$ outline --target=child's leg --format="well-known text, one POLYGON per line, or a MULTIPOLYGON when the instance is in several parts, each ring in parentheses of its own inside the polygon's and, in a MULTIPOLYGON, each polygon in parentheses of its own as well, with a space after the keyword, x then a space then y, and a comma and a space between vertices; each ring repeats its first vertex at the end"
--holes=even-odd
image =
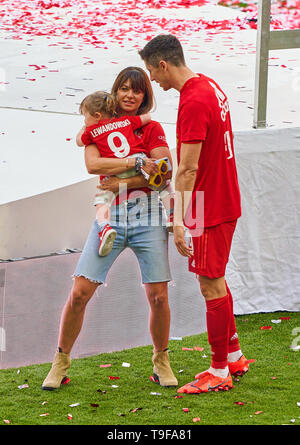
POLYGON ((115 196, 112 192, 98 193, 95 198, 94 204, 96 208, 96 220, 98 224, 99 234, 99 246, 98 251, 100 256, 105 256, 109 254, 112 249, 113 245, 115 239, 117 234, 116 230, 111 227, 110 222, 110 210, 111 204, 115 196))
POLYGON ((103 229, 106 224, 110 224, 110 205, 109 205, 106 203, 102 203, 100 204, 96 204, 96 218, 100 232, 103 229))
POLYGON ((112 192, 108 191, 100 191, 95 197, 94 204, 96 208, 96 218, 99 228, 99 230, 102 230, 106 224, 110 224, 110 208, 113 201, 116 195, 112 192))

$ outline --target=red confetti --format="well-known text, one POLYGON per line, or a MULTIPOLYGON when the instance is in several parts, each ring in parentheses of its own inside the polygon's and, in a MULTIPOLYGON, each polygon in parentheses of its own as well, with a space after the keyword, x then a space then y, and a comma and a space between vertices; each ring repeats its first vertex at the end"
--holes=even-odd
POLYGON ((36 69, 34 70, 39 70, 47 68, 46 66, 42 65, 40 66, 36 65, 32 64, 34 65, 30 65, 28 66, 33 67, 36 69))
POLYGON ((196 417, 192 419, 194 423, 201 421, 200 417, 196 417))
MULTIPOLYGON (((188 20, 165 15, 163 17, 152 15, 145 15, 140 14, 141 3, 146 8, 183 10, 192 6, 200 7, 207 3, 216 4, 214 0, 149 0, 142 2, 138 0, 112 2, 111 0, 104 0, 100 3, 90 0, 59 0, 55 2, 34 0, 28 2, 12 0, 1 0, 0 26, 3 30, 8 32, 16 39, 21 39, 27 36, 63 36, 64 39, 71 38, 96 47, 107 49, 110 42, 118 42, 122 47, 125 41, 149 40, 154 36, 165 32, 175 34, 180 38, 189 36, 205 29, 215 33, 225 30, 232 30, 257 29, 257 2, 245 3, 234 0, 221 0, 217 4, 239 8, 246 16, 220 20, 206 19, 192 16, 188 20), (96 6, 101 4, 101 13, 96 6), (59 11, 64 7, 66 11, 59 11)), ((292 0, 287 3, 280 1, 272 2, 270 29, 300 29, 300 0, 292 0)), ((51 45, 52 46, 65 45, 63 49, 69 49, 73 47, 62 41, 51 45)), ((38 64, 36 69, 41 69, 38 64)))
POLYGON ((263 411, 257 411, 253 414, 257 415, 261 414, 263 411))
POLYGON ((281 320, 290 320, 291 317, 280 317, 281 320))
POLYGON ((193 349, 197 351, 202 351, 205 349, 202 347, 198 347, 196 345, 193 349))
POLYGON ((109 379, 112 380, 116 380, 120 379, 120 377, 114 376, 109 376, 109 379))
POLYGON ((185 351, 192 351, 195 349, 191 348, 182 347, 182 350, 185 351))
POLYGON ((272 330, 272 327, 270 326, 262 326, 261 325, 260 330, 272 330))
POLYGON ((69 383, 71 380, 70 378, 66 377, 65 377, 63 381, 62 380, 61 384, 65 384, 64 385, 69 383))
POLYGON ((100 368, 106 368, 111 367, 111 364, 100 364, 100 368))
POLYGON ((189 410, 190 409, 186 408, 181 409, 185 412, 189 412, 189 410))
POLYGON ((91 403, 90 406, 93 407, 99 407, 99 404, 93 403, 91 403))
POLYGON ((74 419, 73 418, 72 414, 68 414, 67 418, 70 420, 74 419))
POLYGON ((244 402, 239 401, 237 401, 235 402, 233 403, 240 406, 242 406, 244 405, 244 402))
POLYGON ((178 399, 185 397, 183 396, 178 396, 178 395, 173 398, 178 399))

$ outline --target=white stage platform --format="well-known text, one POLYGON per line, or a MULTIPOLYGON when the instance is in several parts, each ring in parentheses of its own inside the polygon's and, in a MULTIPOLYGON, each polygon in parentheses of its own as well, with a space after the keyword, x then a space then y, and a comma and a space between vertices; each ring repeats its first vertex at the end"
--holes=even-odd
MULTIPOLYGON (((0 260, 0 332, 5 333, 0 344, 0 368, 50 361, 56 346, 60 313, 72 284, 71 276, 94 217, 93 198, 97 178, 86 173, 82 150, 75 146, 75 136, 83 121, 78 112, 78 105, 84 96, 97 89, 110 89, 113 80, 120 70, 131 65, 144 67, 133 44, 110 44, 109 50, 91 47, 74 40, 55 37, 26 37, 22 40, 15 40, 2 33, 1 42, 2 72, 0 118, 0 260)), ((228 95, 231 108, 238 172, 242 196, 243 215, 238 224, 226 277, 233 292, 235 314, 241 314, 282 310, 300 311, 299 249, 300 165, 300 111, 299 50, 273 51, 270 58, 268 100, 268 129, 252 130, 255 62, 255 30, 212 32, 203 30, 183 39, 187 62, 196 72, 201 72, 215 79, 228 95)), ((75 357, 151 343, 148 331, 148 310, 136 260, 130 251, 125 251, 112 268, 108 280, 89 305, 85 325, 73 352, 75 357), (125 292, 130 298, 122 298, 125 292)), ((183 336, 206 331, 204 304, 195 279, 187 270, 185 259, 179 256, 170 237, 170 260, 174 279, 169 287, 172 313, 171 336, 183 336)), ((153 115, 164 127, 176 166, 175 145, 175 127, 178 99, 177 91, 163 92, 154 84, 157 108, 153 115)), ((205 6, 202 14, 221 16, 242 14, 226 8, 205 6)), ((164 14, 163 10, 151 10, 150 14, 164 14)), ((176 16, 181 12, 177 9, 167 12, 176 16)))

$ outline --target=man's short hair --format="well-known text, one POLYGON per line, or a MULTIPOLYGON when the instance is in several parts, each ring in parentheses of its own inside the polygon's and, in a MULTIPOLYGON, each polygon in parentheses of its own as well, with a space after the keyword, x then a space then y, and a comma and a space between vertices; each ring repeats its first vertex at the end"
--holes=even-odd
POLYGON ((185 65, 185 61, 182 47, 180 42, 175 36, 171 35, 158 35, 147 43, 143 49, 139 51, 139 54, 144 61, 148 63, 154 67, 158 67, 160 61, 163 60, 175 66, 180 66, 185 65))

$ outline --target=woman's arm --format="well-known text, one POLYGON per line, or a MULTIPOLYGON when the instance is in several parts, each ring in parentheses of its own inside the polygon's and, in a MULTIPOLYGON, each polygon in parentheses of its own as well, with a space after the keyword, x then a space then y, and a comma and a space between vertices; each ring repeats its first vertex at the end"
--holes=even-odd
MULTIPOLYGON (((101 190, 108 190, 114 192, 119 191, 119 184, 126 184, 128 189, 137 189, 147 187, 149 186, 148 181, 142 175, 138 175, 129 178, 125 178, 111 177, 106 180, 101 182, 101 190)), ((151 159, 160 159, 166 157, 170 160, 172 166, 172 160, 170 152, 168 148, 164 146, 158 147, 150 151, 151 159)), ((166 175, 165 179, 170 179, 172 176, 172 172, 170 172, 166 175)))
MULTIPOLYGON (((101 156, 97 147, 95 144, 89 144, 85 149, 85 162, 88 173, 92 174, 113 176, 124 172, 135 167, 136 158, 124 158, 120 159, 114 158, 105 158, 101 156)), ((145 171, 149 174, 154 174, 157 170, 157 166, 153 160, 149 158, 145 159, 146 164, 144 167, 145 171)))

